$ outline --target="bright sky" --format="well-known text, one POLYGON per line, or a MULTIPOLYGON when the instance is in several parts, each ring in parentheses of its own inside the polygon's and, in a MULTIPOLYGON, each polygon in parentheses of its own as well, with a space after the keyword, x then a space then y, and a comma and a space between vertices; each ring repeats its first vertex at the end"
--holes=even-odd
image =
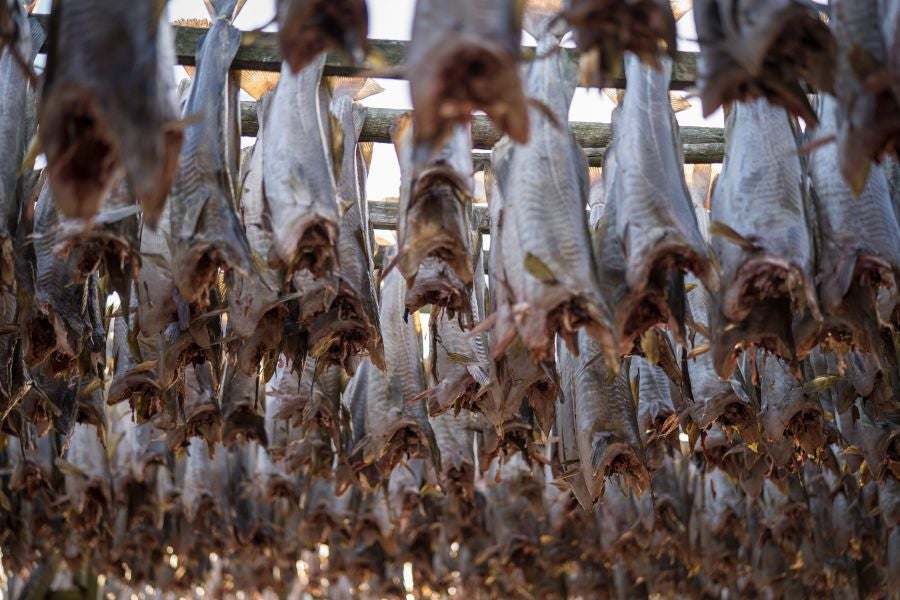
MULTIPOLYGON (((370 14, 369 37, 375 39, 395 39, 406 40, 410 39, 415 0, 367 0, 370 14)), ((400 176, 396 156, 392 146, 387 144, 376 144, 367 187, 369 199, 376 200, 381 198, 398 196, 400 176)), ((597 90, 580 88, 577 92, 570 111, 570 119, 576 121, 609 122, 614 104, 597 90)), ((237 27, 247 30, 268 26, 269 31, 276 28, 270 24, 275 14, 274 0, 248 0, 236 22, 237 27)), ((411 105, 407 82, 396 80, 378 80, 385 91, 364 101, 367 106, 400 109, 410 109, 411 105)), ((207 18, 208 14, 202 0, 171 0, 168 5, 172 20, 187 18, 207 18)), ((681 125, 723 126, 723 115, 720 110, 708 119, 703 119, 698 100, 694 100, 692 108, 676 115, 681 125)), ((678 23, 679 50, 698 51, 692 13, 688 12, 678 23)), ((40 0, 38 12, 48 12, 51 0, 40 0)), ((533 39, 523 32, 523 43, 533 43, 533 39)), ((184 77, 184 71, 178 68, 178 77, 184 77)))

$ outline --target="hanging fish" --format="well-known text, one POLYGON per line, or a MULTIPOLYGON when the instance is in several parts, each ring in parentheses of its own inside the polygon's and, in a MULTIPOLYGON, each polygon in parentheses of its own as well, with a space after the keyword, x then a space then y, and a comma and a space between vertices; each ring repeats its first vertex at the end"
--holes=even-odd
POLYGON ((252 267, 250 248, 236 212, 239 169, 239 124, 237 79, 229 74, 230 65, 241 43, 241 32, 231 24, 237 0, 217 0, 209 6, 213 22, 198 51, 197 68, 184 109, 185 116, 199 115, 198 120, 186 128, 179 169, 172 190, 168 237, 172 255, 169 265, 174 283, 181 297, 188 303, 204 307, 209 302, 209 287, 215 282, 219 268, 249 272, 252 267))
MULTIPOLYGON (((835 81, 834 92, 838 102, 837 131, 838 157, 841 173, 855 195, 859 195, 866 184, 871 163, 886 155, 900 158, 900 102, 891 86, 891 77, 888 70, 890 64, 896 64, 895 52, 890 56, 879 27, 880 19, 878 1, 856 0, 841 0, 832 2, 830 23, 838 48, 835 63, 835 81)), ((891 27, 886 19, 885 26, 891 27)))
MULTIPOLYGON (((817 280, 822 311, 826 320, 821 325, 822 332, 810 339, 801 332, 795 333, 800 347, 813 345, 817 339, 828 333, 839 336, 844 333, 858 349, 881 355, 881 342, 878 295, 882 287, 894 303, 881 309, 891 315, 900 303, 897 284, 900 279, 900 227, 894 219, 889 186, 883 169, 878 165, 872 165, 865 185, 857 198, 841 176, 839 150, 834 144, 815 148, 809 160, 810 175, 813 188, 811 196, 816 219, 817 261, 817 280)), ((831 135, 837 132, 837 106, 833 97, 822 94, 820 98, 820 122, 819 135, 831 135)))
POLYGON ((331 143, 338 129, 332 130, 325 103, 320 101, 320 87, 325 58, 323 54, 297 74, 292 73, 289 66, 285 64, 269 110, 266 136, 263 150, 265 199, 268 223, 273 235, 273 247, 270 262, 284 268, 288 277, 298 270, 307 269, 314 278, 329 275, 338 266, 337 245, 339 221, 339 209, 333 157, 328 149, 344 146, 331 143))
POLYGON ((365 0, 279 0, 276 5, 280 48, 285 61, 295 74, 302 70, 326 50, 335 49, 342 50, 346 57, 354 63, 362 63, 366 56, 369 19, 365 0))
POLYGON ((592 84, 601 87, 618 71, 626 52, 632 53, 647 65, 657 69, 662 68, 661 58, 665 55, 674 60, 676 48, 676 20, 684 14, 685 10, 678 10, 675 16, 668 0, 567 0, 565 12, 561 13, 572 27, 576 44, 582 53, 581 64, 592 84))
POLYGON ((101 203, 124 175, 144 207, 147 220, 156 224, 175 175, 185 131, 177 119, 173 80, 174 42, 164 3, 144 2, 134 6, 93 1, 62 1, 53 5, 49 28, 49 45, 40 103, 40 144, 47 156, 48 170, 61 212, 68 217, 89 219, 97 213, 101 203))
POLYGON ((796 347, 791 331, 792 318, 807 310, 813 319, 821 319, 814 284, 814 250, 802 171, 793 129, 785 111, 768 103, 764 98, 747 103, 734 103, 726 122, 727 157, 713 193, 710 230, 713 250, 721 267, 721 288, 718 298, 719 306, 711 311, 710 321, 713 361, 720 376, 725 377, 732 373, 739 349, 759 345, 791 361, 797 361, 796 347))
POLYGON ((406 279, 411 293, 419 300, 408 304, 409 310, 417 310, 425 302, 455 308, 463 302, 467 294, 465 289, 472 281, 471 205, 473 189, 471 152, 472 148, 470 126, 458 124, 441 144, 430 155, 416 152, 413 116, 406 115, 396 123, 393 138, 401 168, 400 212, 398 220, 398 245, 397 266, 406 279), (445 295, 436 290, 442 287, 449 288, 445 295), (457 282, 460 289, 455 289, 449 282, 457 282), (426 272, 419 276, 419 272, 424 267, 426 272))
POLYGON ((329 109, 333 134, 344 143, 337 151, 336 161, 340 161, 340 173, 337 183, 337 189, 343 208, 338 231, 337 254, 340 267, 334 274, 337 289, 328 311, 314 317, 309 325, 310 356, 331 364, 341 365, 351 375, 359 355, 365 353, 379 369, 384 366, 383 347, 379 326, 377 295, 373 275, 373 246, 368 234, 368 215, 365 191, 367 164, 358 142, 367 111, 360 101, 382 90, 373 80, 358 78, 332 78, 329 82, 332 98, 329 109))
POLYGON ((427 154, 440 146, 451 135, 455 124, 470 122, 473 111, 482 110, 492 119, 500 130, 519 143, 527 142, 529 135, 529 118, 526 99, 519 73, 522 11, 522 3, 516 0, 461 0, 451 3, 434 0, 419 0, 416 4, 411 41, 403 70, 411 85, 410 90, 414 112, 414 144, 427 154))
POLYGON ((698 80, 704 115, 709 116, 718 108, 733 101, 751 102, 758 98, 765 98, 815 127, 817 120, 806 96, 807 90, 801 81, 823 91, 832 91, 835 86, 833 67, 836 53, 835 42, 826 23, 820 18, 818 6, 802 0, 694 0, 695 25, 701 48, 701 59, 698 65, 698 80))
MULTIPOLYGON (((636 56, 628 53, 625 58, 625 68, 630 84, 621 105, 613 115, 613 166, 604 169, 604 191, 607 204, 616 203, 614 228, 624 252, 624 277, 627 293, 614 307, 621 352, 630 352, 634 338, 643 334, 646 329, 660 323, 666 323, 679 341, 684 342, 684 272, 691 271, 713 293, 718 289, 718 277, 710 262, 684 177, 679 128, 669 104, 668 87, 672 63, 664 58, 658 71, 640 64, 636 56)), ((613 257, 602 257, 601 261, 610 261, 613 257)))
POLYGON ((518 336, 534 359, 547 358, 553 351, 553 335, 558 332, 572 349, 579 328, 586 328, 612 356, 615 348, 611 310, 601 294, 588 236, 585 211, 588 201, 588 169, 584 155, 565 125, 577 81, 574 67, 562 53, 556 52, 563 31, 551 15, 539 13, 528 19, 534 36, 539 39, 538 58, 530 66, 527 78, 527 88, 530 94, 548 106, 546 114, 532 109, 532 131, 528 144, 520 145, 510 138, 502 139, 493 150, 492 165, 497 181, 490 200, 492 206, 499 202, 502 209, 491 208, 498 217, 499 233, 490 240, 498 246, 498 268, 490 271, 492 286, 503 287, 506 301, 493 307, 497 314, 496 341, 492 349, 495 356, 502 354, 518 336))

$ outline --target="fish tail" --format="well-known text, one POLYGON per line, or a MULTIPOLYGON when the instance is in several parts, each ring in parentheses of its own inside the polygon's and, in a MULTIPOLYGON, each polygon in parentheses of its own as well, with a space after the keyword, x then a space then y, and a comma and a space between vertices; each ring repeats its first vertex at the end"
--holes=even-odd
POLYGON ((211 19, 223 18, 230 21, 234 20, 240 12, 247 0, 203 0, 211 19))
POLYGON ((557 43, 568 30, 568 25, 562 15, 562 4, 560 0, 528 0, 523 19, 523 28, 538 41, 548 35, 552 36, 557 43))

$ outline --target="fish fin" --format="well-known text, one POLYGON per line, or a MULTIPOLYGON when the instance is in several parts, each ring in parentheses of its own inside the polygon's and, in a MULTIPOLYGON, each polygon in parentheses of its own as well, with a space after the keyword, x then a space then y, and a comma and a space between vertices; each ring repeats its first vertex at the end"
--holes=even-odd
MULTIPOLYGON (((343 166, 344 144, 345 133, 338 117, 334 112, 329 111, 329 120, 330 124, 329 131, 329 139, 331 147, 332 169, 335 183, 341 181, 341 173, 343 166)), ((345 213, 342 209, 341 214, 345 213)))
POLYGON ((758 245, 742 235, 726 224, 719 221, 711 221, 709 225, 709 232, 710 236, 716 236, 721 237, 745 250, 753 252, 760 249, 758 245))
POLYGON ((611 88, 603 88, 602 93, 612 102, 614 106, 620 106, 624 100, 625 90, 621 89, 611 88))
POLYGON ((376 80, 371 78, 339 76, 327 79, 327 84, 334 98, 346 95, 350 96, 355 101, 359 101, 378 94, 385 90, 376 80))
POLYGON ((691 108, 691 104, 685 96, 674 92, 669 92, 669 103, 674 113, 682 112, 691 108))
POLYGON ((370 170, 374 148, 374 142, 361 142, 357 145, 362 154, 366 167, 366 171, 370 170))
POLYGON ((682 17, 693 9, 693 0, 670 0, 670 5, 675 22, 679 21, 682 17))
POLYGON ((561 0, 526 0, 523 17, 523 29, 537 40, 548 33, 559 39, 568 31, 568 25, 561 15, 563 6, 561 0))
POLYGON ((260 71, 245 71, 238 72, 238 79, 241 89, 251 96, 254 100, 258 100, 267 93, 271 92, 275 89, 280 78, 280 73, 260 71))

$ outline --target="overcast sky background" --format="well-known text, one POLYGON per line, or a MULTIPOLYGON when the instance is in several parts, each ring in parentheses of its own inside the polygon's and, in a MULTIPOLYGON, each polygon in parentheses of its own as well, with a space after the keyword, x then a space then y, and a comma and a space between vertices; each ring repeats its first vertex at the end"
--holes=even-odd
MULTIPOLYGON (((367 0, 370 14, 369 38, 408 40, 411 33, 415 0, 367 0)), ((369 199, 376 200, 387 197, 396 197, 399 193, 399 168, 392 145, 376 143, 367 188, 369 199)), ((611 112, 614 106, 608 98, 595 89, 578 88, 570 112, 570 119, 577 121, 610 122, 611 112)), ((268 31, 276 29, 271 23, 275 13, 274 0, 248 0, 236 22, 238 27, 247 31, 267 26, 268 31)), ((365 106, 402 109, 412 108, 406 81, 379 79, 385 91, 364 101, 365 106)), ((203 0, 171 0, 169 4, 170 18, 174 20, 189 18, 209 18, 203 0)), ((699 100, 692 99, 692 108, 677 115, 680 125, 723 126, 722 112, 718 111, 707 120, 702 117, 699 100)), ((692 12, 688 12, 678 23, 679 50, 698 51, 692 12)), ((49 12, 51 0, 40 0, 37 12, 49 12)), ((523 44, 533 44, 533 39, 523 32, 523 44)), ((183 69, 177 68, 177 78, 186 76, 183 69)))

